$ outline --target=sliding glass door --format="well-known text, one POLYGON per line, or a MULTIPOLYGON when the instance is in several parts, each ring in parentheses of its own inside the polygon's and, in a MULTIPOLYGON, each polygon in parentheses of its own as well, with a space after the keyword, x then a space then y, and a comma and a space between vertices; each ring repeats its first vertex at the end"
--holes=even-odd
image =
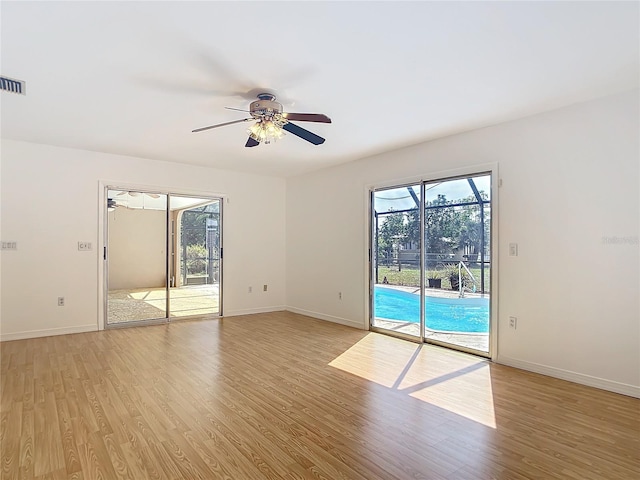
POLYGON ((170 317, 220 314, 221 246, 221 218, 220 214, 221 204, 220 199, 197 198, 172 195, 170 200, 171 208, 172 240, 171 245, 172 253, 170 267, 170 317))
POLYGON ((107 190, 107 267, 108 271, 107 296, 107 325, 147 321, 157 321, 167 318, 167 195, 153 192, 140 192, 120 190, 107 190))
POLYGON ((107 202, 105 251, 106 277, 105 313, 106 326, 119 326, 144 323, 161 323, 176 318, 221 314, 222 246, 222 202, 220 198, 197 197, 159 192, 128 191, 113 187, 106 189, 107 202))
POLYGON ((434 181, 425 184, 425 227, 424 231, 426 288, 425 293, 425 337, 432 342, 489 355, 490 293, 490 207, 491 176, 486 174, 467 177, 434 181))
POLYGON ((462 177, 434 180, 406 186, 381 189, 372 192, 372 268, 371 325, 372 329, 438 344, 489 356, 491 261, 491 173, 482 173, 462 177))
POLYGON ((421 184, 414 184, 372 192, 372 197, 373 281, 371 325, 376 328, 415 338, 422 339, 421 326, 422 279, 420 258, 421 246, 421 184))

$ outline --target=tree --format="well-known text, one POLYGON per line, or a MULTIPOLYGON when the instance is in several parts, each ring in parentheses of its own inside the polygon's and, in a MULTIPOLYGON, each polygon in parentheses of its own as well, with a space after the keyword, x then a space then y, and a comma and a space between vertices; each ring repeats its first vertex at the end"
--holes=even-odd
MULTIPOLYGON (((474 195, 452 201, 447 199, 444 194, 440 194, 433 200, 425 203, 424 237, 427 268, 432 269, 442 260, 446 260, 460 248, 469 247, 471 253, 479 253, 480 249, 482 236, 488 240, 488 218, 485 218, 485 226, 480 225, 479 205, 474 195), (455 205, 467 203, 471 205, 455 205)), ((379 261, 382 263, 391 261, 394 247, 410 242, 416 245, 420 242, 421 231, 420 226, 420 212, 417 208, 403 212, 395 212, 391 209, 388 214, 379 214, 380 224, 377 241, 379 261)), ((484 192, 480 192, 481 197, 488 200, 488 196, 484 192)))
POLYGON ((207 220, 212 219, 217 220, 218 224, 220 219, 219 208, 217 202, 183 211, 181 216, 180 267, 183 275, 209 273, 210 282, 215 281, 217 259, 218 237, 218 231, 207 232, 207 220))
POLYGON ((379 215, 380 220, 380 224, 377 241, 379 261, 384 261, 380 263, 391 263, 394 246, 404 242, 406 235, 405 215, 401 212, 394 212, 390 210, 391 213, 379 215))
MULTIPOLYGON (((480 240, 484 230, 486 236, 487 221, 483 230, 480 224, 478 205, 463 205, 453 206, 457 204, 472 203, 478 201, 474 195, 453 201, 447 200, 445 195, 439 194, 437 198, 426 204, 425 219, 425 239, 427 258, 432 267, 441 259, 455 253, 457 248, 471 247, 474 253, 478 253, 481 245, 480 240)), ((489 199, 484 192, 480 192, 483 199, 489 199)))
POLYGON ((407 211, 407 216, 406 231, 407 241, 419 246, 421 233, 420 224, 420 212, 417 208, 408 212, 407 211))
POLYGON ((181 227, 182 243, 186 245, 197 245, 206 246, 206 222, 208 218, 214 218, 219 220, 219 214, 217 210, 217 204, 210 204, 204 206, 186 210, 182 214, 181 227))
POLYGON ((428 256, 428 260, 437 259, 442 256, 454 253, 455 247, 455 240, 459 234, 462 222, 461 213, 456 207, 450 206, 451 202, 447 200, 445 195, 440 194, 433 201, 427 202, 425 214, 425 251, 428 256))
POLYGON ((467 247, 470 253, 478 254, 481 246, 482 229, 478 218, 467 218, 461 228, 458 238, 458 247, 463 248, 467 247))
MULTIPOLYGON (((484 219, 484 225, 482 225, 483 216, 480 215, 480 205, 464 206, 465 212, 462 218, 463 222, 459 234, 457 243, 459 248, 467 248, 469 254, 479 254, 483 243, 482 241, 484 235, 485 243, 489 236, 489 228, 490 220, 486 215, 484 219)), ((472 202, 477 201, 476 196, 470 196, 461 200, 461 202, 472 202)), ((479 192, 484 201, 489 197, 483 192, 479 192)), ((486 209, 484 214, 487 215, 486 209)))

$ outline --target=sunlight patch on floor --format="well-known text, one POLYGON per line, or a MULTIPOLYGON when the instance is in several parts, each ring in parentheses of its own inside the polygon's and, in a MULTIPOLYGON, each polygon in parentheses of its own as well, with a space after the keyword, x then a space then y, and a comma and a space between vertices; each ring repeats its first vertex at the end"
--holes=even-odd
POLYGON ((495 429, 496 424, 491 383, 491 377, 489 365, 483 365, 470 371, 453 372, 444 376, 445 378, 429 381, 424 385, 418 383, 405 389, 410 396, 474 421, 495 429))
MULTIPOLYGON (((114 290, 109 292, 108 305, 108 311, 109 323, 118 323, 151 319, 166 318, 166 288, 147 288, 146 289, 114 290)), ((219 297, 217 284, 197 286, 170 288, 171 304, 170 317, 181 317, 210 315, 219 313, 219 297)))
POLYGON ((390 388, 395 385, 405 366, 421 346, 413 343, 377 334, 370 333, 330 363, 329 365, 368 380, 390 388))
POLYGON ((489 362, 474 356, 437 347, 418 344, 375 333, 370 333, 328 364, 333 367, 386 387, 405 393, 417 399, 492 428, 496 428, 489 362))

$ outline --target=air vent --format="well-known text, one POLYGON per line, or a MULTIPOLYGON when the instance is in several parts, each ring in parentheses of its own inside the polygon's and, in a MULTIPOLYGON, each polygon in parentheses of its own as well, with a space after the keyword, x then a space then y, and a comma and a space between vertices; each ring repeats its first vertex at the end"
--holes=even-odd
POLYGON ((24 95, 26 94, 26 83, 23 81, 12 79, 6 77, 0 76, 0 90, 11 92, 24 95))

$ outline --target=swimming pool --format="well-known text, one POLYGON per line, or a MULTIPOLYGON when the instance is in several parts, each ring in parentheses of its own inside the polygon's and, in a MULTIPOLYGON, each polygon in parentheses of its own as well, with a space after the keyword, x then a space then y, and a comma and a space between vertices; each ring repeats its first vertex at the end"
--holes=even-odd
MULTIPOLYGON (((489 333, 489 298, 446 298, 425 296, 425 312, 426 328, 432 330, 450 332, 481 333, 489 333)), ((387 287, 375 286, 374 293, 374 310, 375 318, 394 320, 416 323, 420 322, 420 300, 419 295, 387 287)))

